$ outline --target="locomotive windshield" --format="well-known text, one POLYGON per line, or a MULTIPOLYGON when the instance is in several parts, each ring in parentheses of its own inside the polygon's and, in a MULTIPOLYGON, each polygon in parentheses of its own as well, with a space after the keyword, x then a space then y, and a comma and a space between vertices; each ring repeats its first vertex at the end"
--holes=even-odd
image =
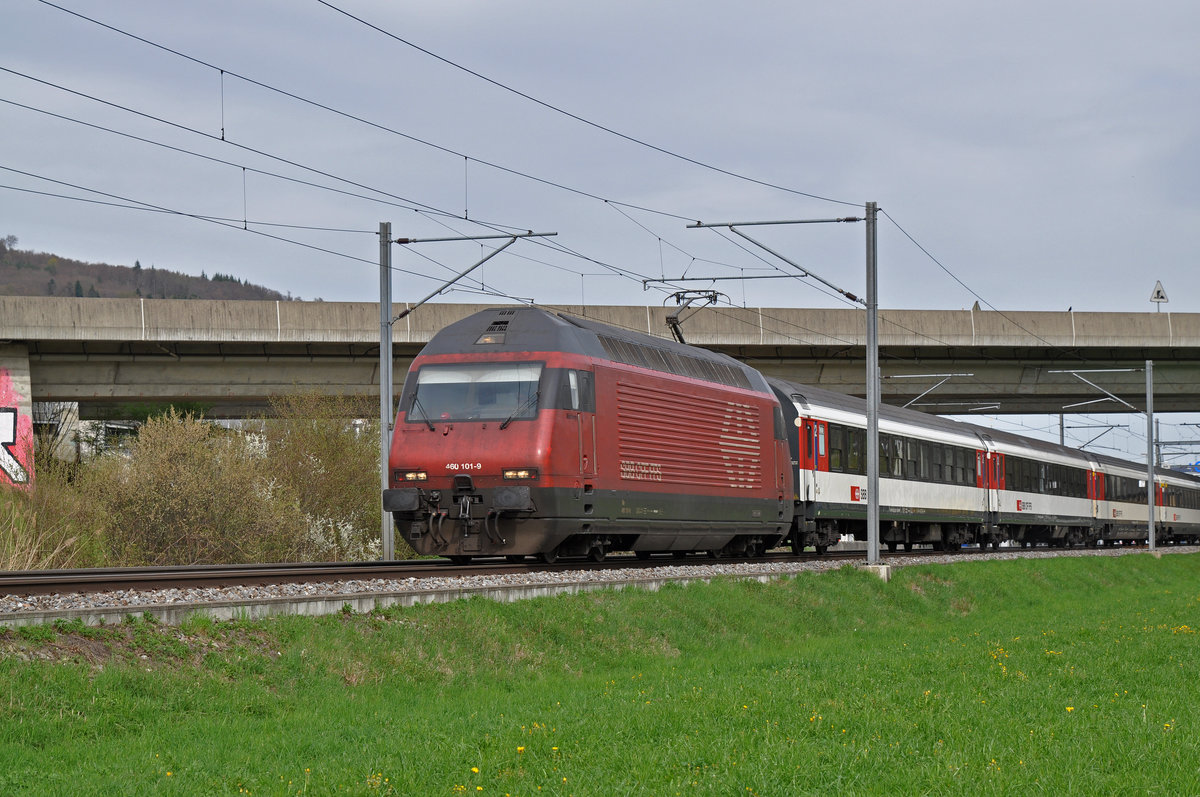
POLYGON ((418 370, 416 386, 407 408, 406 421, 424 423, 440 421, 487 420, 507 421, 537 417, 539 383, 543 366, 539 363, 482 363, 468 364, 427 365, 418 370))

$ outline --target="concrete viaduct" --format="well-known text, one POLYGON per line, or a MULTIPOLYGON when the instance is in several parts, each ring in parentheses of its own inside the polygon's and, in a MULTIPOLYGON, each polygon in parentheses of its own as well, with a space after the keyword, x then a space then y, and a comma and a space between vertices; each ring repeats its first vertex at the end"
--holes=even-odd
MULTIPOLYGON (((378 396, 379 313, 377 303, 292 302, 0 297, 0 458, 20 458, 20 442, 30 425, 31 402, 79 402, 81 419, 113 417, 124 403, 196 403, 211 417, 242 417, 263 413, 271 396, 301 390, 378 396)), ((1154 360, 1155 412, 1200 411, 1200 314, 880 310, 882 401, 904 405, 941 381, 944 374, 956 374, 912 406, 934 413, 964 413, 976 408, 1001 413, 1057 413, 1068 405, 1095 401, 1077 411, 1123 411, 1128 409, 1066 370, 1138 369, 1087 374, 1083 377, 1138 408, 1145 407, 1144 361, 1154 360)), ((864 396, 865 312, 853 309, 707 308, 686 319, 683 329, 690 343, 726 352, 768 374, 864 396)), ((411 360, 434 332, 484 305, 427 304, 393 326, 396 393, 411 360)), ((668 338, 667 307, 563 306, 553 309, 668 338)))

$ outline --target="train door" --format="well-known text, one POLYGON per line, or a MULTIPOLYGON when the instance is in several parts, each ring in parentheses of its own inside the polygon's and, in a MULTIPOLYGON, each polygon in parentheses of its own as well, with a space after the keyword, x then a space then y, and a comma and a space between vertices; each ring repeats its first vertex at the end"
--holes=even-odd
POLYGON ((586 478, 596 476, 596 445, 594 375, 588 371, 567 370, 568 405, 576 416, 578 425, 579 445, 579 464, 580 474, 586 478))
POLYGON ((811 470, 825 472, 829 472, 828 425, 826 421, 810 420, 811 428, 811 437, 813 444, 814 457, 811 470))
POLYGON ((816 501, 816 471, 828 470, 827 426, 824 422, 799 416, 794 422, 797 430, 796 449, 798 456, 796 461, 795 484, 797 496, 803 501, 816 501))
POLYGON ((981 486, 985 488, 986 494, 986 505, 985 509, 993 523, 997 523, 1001 505, 1001 492, 1004 488, 1004 454, 995 450, 995 444, 989 435, 981 435, 986 450, 983 455, 985 464, 981 486))
POLYGON ((1105 478, 1098 465, 1095 461, 1089 460, 1088 481, 1088 496, 1091 500, 1092 508, 1092 520, 1094 525, 1102 516, 1101 504, 1105 501, 1105 478))
MULTIPOLYGON (((805 501, 816 501, 816 484, 815 473, 819 468, 822 454, 818 447, 818 431, 821 426, 821 422, 808 418, 801 418, 797 420, 800 452, 799 477, 803 491, 801 495, 805 501)), ((824 444, 824 433, 820 437, 820 442, 824 444)), ((827 462, 827 452, 823 453, 827 462)))

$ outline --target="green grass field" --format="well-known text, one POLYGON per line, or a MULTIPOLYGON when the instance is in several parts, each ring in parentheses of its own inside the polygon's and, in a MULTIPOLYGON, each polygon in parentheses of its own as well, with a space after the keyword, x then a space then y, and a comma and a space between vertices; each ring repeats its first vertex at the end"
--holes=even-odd
POLYGON ((1132 555, 900 567, 889 584, 852 569, 766 583, 728 581, 647 592, 606 592, 505 604, 478 600, 360 615, 220 624, 197 619, 180 628, 163 628, 139 619, 101 630, 67 626, 6 631, 0 638, 0 794, 397 794, 574 795, 1009 794, 1200 794, 1200 560, 1194 555, 1132 555))

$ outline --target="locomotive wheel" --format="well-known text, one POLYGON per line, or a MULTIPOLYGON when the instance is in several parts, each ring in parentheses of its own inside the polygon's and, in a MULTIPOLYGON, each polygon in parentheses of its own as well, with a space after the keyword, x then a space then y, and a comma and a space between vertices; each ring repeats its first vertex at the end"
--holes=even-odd
POLYGON ((602 562, 606 557, 606 553, 603 547, 599 546, 595 546, 590 548, 587 555, 589 561, 597 563, 602 562))
POLYGON ((448 557, 454 564, 462 565, 470 563, 472 557, 468 555, 452 555, 448 557))
POLYGON ((556 548, 539 554, 539 558, 543 563, 552 564, 556 562, 558 558, 558 549, 556 548))
POLYGON ((647 551, 639 550, 640 551, 635 551, 635 555, 638 560, 643 561, 649 560, 651 556, 651 552, 647 551))
POLYGON ((815 547, 815 551, 818 555, 822 555, 826 554, 828 550, 828 546, 823 544, 817 544, 815 547))
POLYGON ((913 549, 913 542, 904 542, 904 552, 911 552, 913 549))
POLYGON ((676 551, 672 552, 674 559, 685 559, 689 553, 687 551, 676 551))
POLYGON ((519 555, 511 554, 505 556, 506 561, 513 563, 522 563, 525 559, 525 555, 519 555))

